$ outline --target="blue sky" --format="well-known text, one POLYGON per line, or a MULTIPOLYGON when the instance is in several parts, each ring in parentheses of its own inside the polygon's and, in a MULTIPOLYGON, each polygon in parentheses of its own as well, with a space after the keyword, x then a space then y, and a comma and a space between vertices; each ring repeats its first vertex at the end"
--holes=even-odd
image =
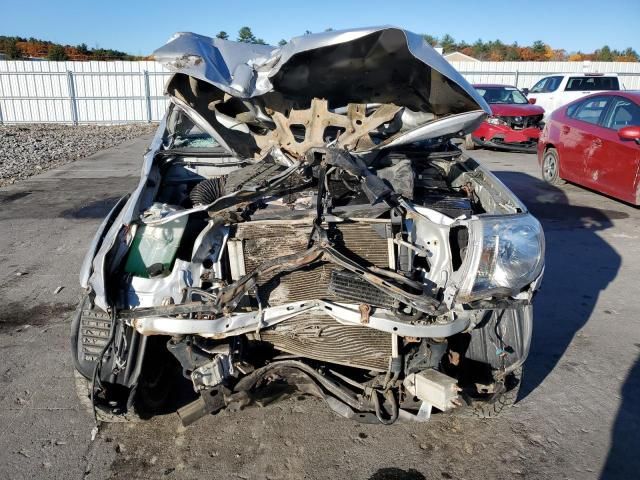
POLYGON ((160 0, 108 0, 103 2, 82 0, 55 1, 51 0, 0 0, 1 34, 40 38, 71 45, 86 43, 91 47, 113 48, 133 54, 148 54, 161 45, 176 31, 189 31, 212 36, 223 29, 234 39, 239 28, 246 25, 251 27, 255 35, 274 45, 278 40, 302 34, 306 30, 321 31, 329 27, 336 29, 387 24, 395 25, 417 32, 441 36, 447 32, 457 39, 471 43, 479 38, 486 40, 499 39, 508 43, 515 42, 525 45, 539 39, 555 48, 563 48, 569 51, 591 51, 606 44, 617 49, 631 47, 640 52, 640 0, 589 0, 483 1, 461 0, 368 0, 364 1, 334 0, 310 1, 301 0, 267 1, 242 0, 238 1, 160 0))

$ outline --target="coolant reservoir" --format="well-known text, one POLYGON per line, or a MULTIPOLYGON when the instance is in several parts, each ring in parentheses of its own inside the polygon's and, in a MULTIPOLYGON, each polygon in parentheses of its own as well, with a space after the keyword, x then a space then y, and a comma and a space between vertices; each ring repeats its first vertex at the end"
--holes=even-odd
MULTIPOLYGON (((168 273, 171 269, 189 216, 185 215, 169 222, 157 225, 150 225, 142 224, 138 228, 128 254, 125 266, 125 271, 139 277, 150 278, 148 277, 168 273)), ((160 203, 154 203, 144 214, 145 219, 159 219, 180 210, 180 208, 160 203)))

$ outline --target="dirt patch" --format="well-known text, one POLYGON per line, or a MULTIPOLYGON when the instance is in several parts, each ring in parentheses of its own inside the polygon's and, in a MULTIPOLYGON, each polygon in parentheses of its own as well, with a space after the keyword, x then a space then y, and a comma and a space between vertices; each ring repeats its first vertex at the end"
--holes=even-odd
POLYGON ((0 312, 0 333, 5 333, 26 328, 29 326, 39 326, 66 322, 72 312, 75 308, 75 305, 66 303, 56 303, 39 305, 27 308, 24 304, 16 302, 12 302, 5 305, 0 312))

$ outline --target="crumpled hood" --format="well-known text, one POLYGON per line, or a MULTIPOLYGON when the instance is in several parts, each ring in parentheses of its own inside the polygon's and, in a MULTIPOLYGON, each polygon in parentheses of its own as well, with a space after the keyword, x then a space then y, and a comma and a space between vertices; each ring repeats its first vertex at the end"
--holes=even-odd
MULTIPOLYGON (((485 101, 459 73, 419 35, 394 27, 374 27, 350 30, 326 32, 295 37, 282 48, 234 42, 188 33, 178 33, 164 46, 154 52, 154 57, 175 73, 167 84, 167 93, 176 99, 180 106, 193 109, 210 125, 223 145, 242 156, 257 156, 268 147, 281 142, 284 135, 273 133, 283 122, 274 117, 274 111, 286 119, 294 112, 310 110, 314 99, 326 102, 327 114, 344 114, 354 108, 369 115, 382 105, 387 107, 376 122, 370 122, 367 141, 354 141, 346 148, 360 152, 437 137, 462 135, 473 130, 491 110, 485 101)), ((315 104, 314 112, 325 107, 315 104)), ((350 126, 337 123, 348 131, 350 126)))
POLYGON ((493 115, 500 116, 525 116, 540 115, 544 114, 544 109, 539 106, 531 104, 489 104, 493 115))

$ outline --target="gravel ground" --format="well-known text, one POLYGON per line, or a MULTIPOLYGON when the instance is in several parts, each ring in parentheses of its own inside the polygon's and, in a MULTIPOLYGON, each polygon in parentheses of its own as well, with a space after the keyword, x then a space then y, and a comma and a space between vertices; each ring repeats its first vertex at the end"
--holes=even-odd
POLYGON ((359 480, 548 480, 638 480, 640 469, 640 344, 638 279, 640 275, 640 210, 571 184, 555 187, 543 184, 535 155, 474 150, 473 154, 517 194, 543 224, 547 242, 545 279, 535 301, 533 339, 518 403, 502 417, 484 420, 436 414, 427 424, 361 425, 334 415, 322 401, 304 397, 204 418, 184 429, 174 413, 155 417, 143 424, 105 424, 91 442, 92 418, 79 406, 74 389, 72 360, 69 351, 69 317, 79 297, 78 273, 89 241, 115 201, 138 184, 141 158, 151 138, 147 135, 0 190, 0 479, 17 480, 51 479, 70 480, 144 479, 359 480))
POLYGON ((9 185, 45 171, 90 155, 100 150, 114 146, 141 135, 151 133, 158 127, 154 124, 135 124, 111 126, 84 125, 80 126, 33 124, 21 126, 0 126, 0 186, 9 185))

